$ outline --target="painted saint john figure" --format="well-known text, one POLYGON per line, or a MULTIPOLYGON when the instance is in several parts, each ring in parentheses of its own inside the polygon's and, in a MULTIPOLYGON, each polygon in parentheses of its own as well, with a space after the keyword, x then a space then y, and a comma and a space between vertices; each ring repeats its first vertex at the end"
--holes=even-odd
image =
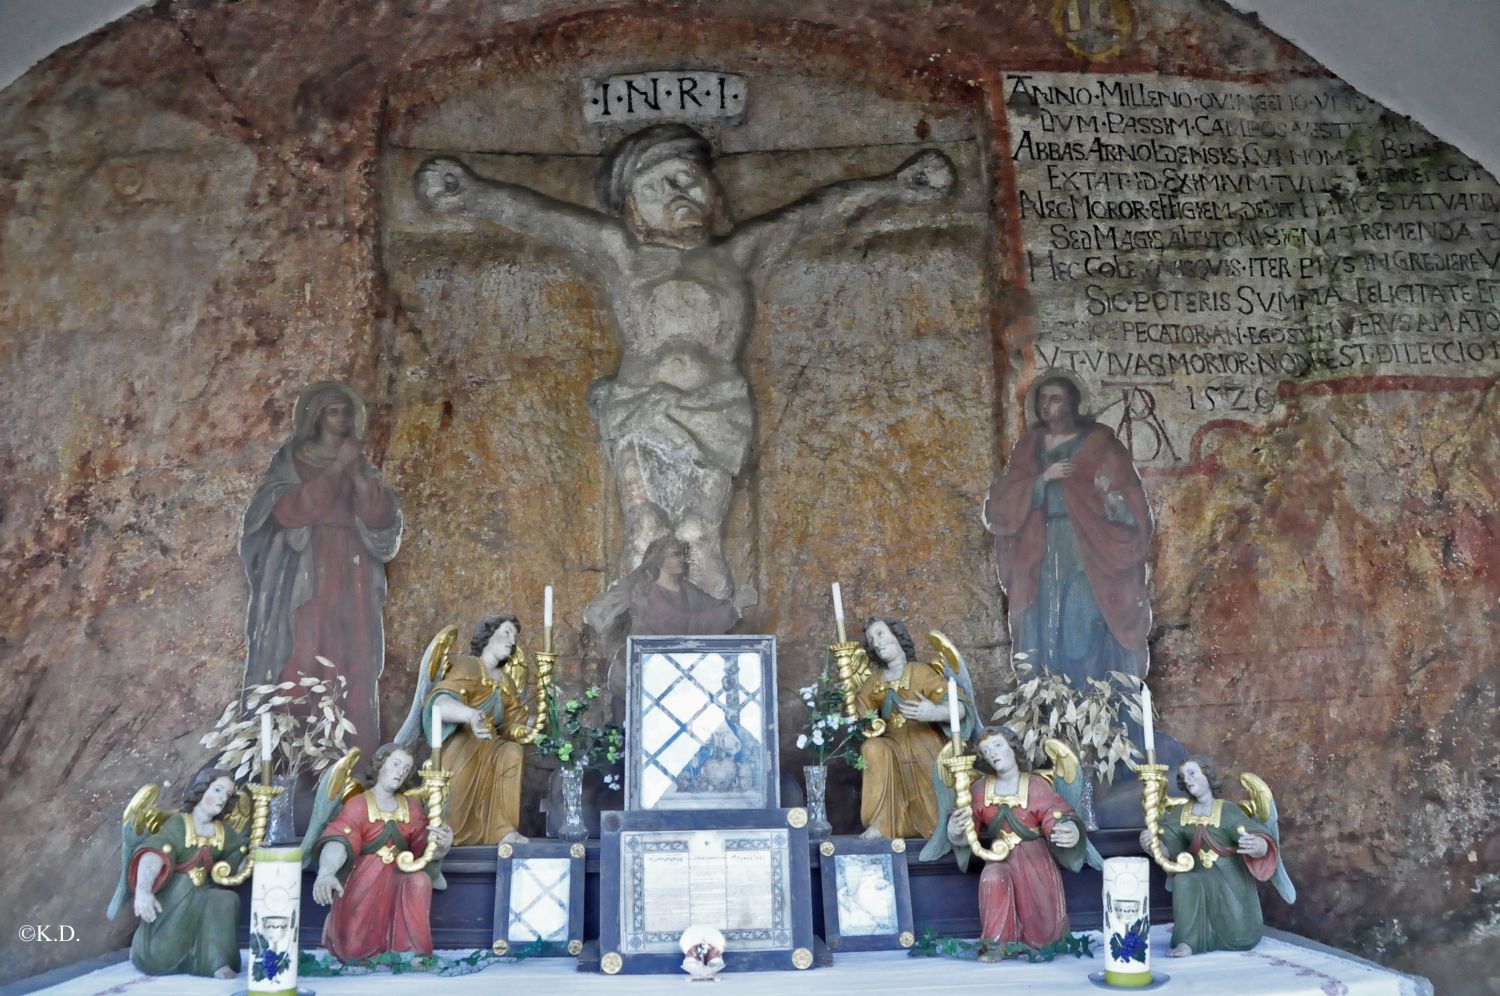
POLYGON ((1067 676, 1081 692, 1088 678, 1107 680, 1112 670, 1144 677, 1151 612, 1146 590, 1146 566, 1153 530, 1149 506, 1129 453, 1110 429, 1080 412, 1082 391, 1070 376, 1049 372, 1032 391, 1035 422, 1018 441, 1003 472, 994 480, 983 512, 987 528, 994 533, 999 578, 1009 597, 1013 648, 1047 670, 1067 676))
POLYGON ((697 584, 712 597, 741 604, 722 547, 723 522, 752 438, 753 412, 748 385, 736 362, 753 324, 757 296, 773 264, 801 239, 847 225, 868 211, 886 206, 930 204, 950 195, 955 177, 950 160, 935 151, 922 152, 888 175, 833 184, 778 210, 732 225, 706 138, 683 124, 660 124, 623 138, 605 157, 597 184, 606 213, 555 200, 525 187, 482 178, 454 158, 431 159, 416 171, 415 186, 418 199, 433 211, 496 224, 550 242, 575 256, 601 288, 625 350, 617 372, 592 386, 589 399, 616 482, 626 530, 619 575, 635 569, 653 540, 672 534, 689 546, 697 584))

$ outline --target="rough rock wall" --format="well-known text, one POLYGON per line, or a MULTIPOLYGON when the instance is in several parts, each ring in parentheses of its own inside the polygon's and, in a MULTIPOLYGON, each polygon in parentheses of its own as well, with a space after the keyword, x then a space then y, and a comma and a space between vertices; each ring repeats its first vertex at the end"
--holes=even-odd
MULTIPOLYGON (((506 313, 507 357, 411 315, 382 233, 383 104, 466 59, 502 82, 620 50, 736 52, 771 66, 840 79, 865 99, 916 99, 978 121, 967 192, 990 206, 985 256, 963 235, 952 250, 869 231, 861 244, 810 247, 804 264, 853 294, 863 248, 943 259, 956 284, 987 282, 982 300, 930 287, 890 286, 906 341, 883 344, 847 318, 863 309, 776 284, 745 357, 760 414, 757 508, 742 497, 730 532, 758 550, 762 628, 779 633, 795 671, 816 660, 822 578, 837 568, 926 625, 950 624, 979 659, 1003 653, 997 590, 980 572, 989 541, 968 516, 1021 425, 1018 402, 1049 333, 1034 320, 1013 150, 1031 108, 1010 106, 1001 72, 1093 72, 1270 82, 1320 75, 1299 53, 1219 6, 1185 0, 1138 5, 1124 45, 1059 30, 1053 4, 721 4, 714 7, 390 2, 351 22, 343 5, 252 0, 232 5, 159 4, 62 51, 0 95, 0 462, 5 474, 0 560, 9 597, 0 613, 0 798, 11 814, 6 853, 27 855, 0 891, 14 922, 71 923, 81 939, 73 946, 21 945, 4 929, 2 980, 127 943, 131 925, 101 918, 116 857, 117 810, 142 781, 181 778, 203 758, 195 743, 239 682, 245 586, 233 539, 249 489, 287 430, 297 388, 327 376, 363 386, 373 412, 371 451, 408 506, 408 544, 391 568, 385 714, 402 708, 413 656, 434 626, 494 599, 537 612, 541 584, 559 582, 561 618, 576 621, 609 557, 607 538, 566 528, 551 511, 560 484, 572 503, 612 506, 612 493, 579 392, 615 355, 586 283, 561 264, 513 246, 528 266, 495 272, 496 290, 533 301, 533 313, 506 313), (840 515, 839 498, 787 469, 825 450, 892 534, 890 541, 840 515), (908 424, 893 427, 879 404, 817 407, 849 386, 857 362, 904 395, 908 424), (855 461, 844 439, 893 434, 910 448, 855 461), (939 483, 930 502, 904 504, 905 479, 932 473, 939 483), (826 328, 821 342, 782 341, 774 328, 826 328), (957 325, 994 343, 982 357, 957 325), (972 408, 994 409, 976 438, 972 408), (500 404, 509 433, 482 413, 500 404), (541 342, 527 329, 574 330, 541 342), (931 385, 958 372, 952 395, 931 385)), ((1445 387, 1326 392, 1310 377, 1255 431, 1222 434, 1194 473, 1146 475, 1160 535, 1153 564, 1155 687, 1165 724, 1185 742, 1267 777, 1281 798, 1298 906, 1266 900, 1269 920, 1432 976, 1441 991, 1477 991, 1494 980, 1484 951, 1497 903, 1496 527, 1495 366, 1482 363, 1445 387)), ((563 633, 567 681, 598 673, 576 628, 563 633)), ((777 192, 747 181, 731 190, 768 207, 777 192)), ((487 320, 450 299, 459 333, 487 320)), ((820 179, 782 163, 787 185, 820 179)))

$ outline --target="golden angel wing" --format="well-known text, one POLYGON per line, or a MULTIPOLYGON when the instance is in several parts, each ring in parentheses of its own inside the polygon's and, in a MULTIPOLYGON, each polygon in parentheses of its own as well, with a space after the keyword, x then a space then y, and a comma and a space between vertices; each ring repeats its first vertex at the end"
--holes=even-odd
POLYGON ((1265 781, 1255 774, 1247 772, 1241 775, 1240 783, 1249 794, 1249 798, 1240 802, 1240 806, 1248 815, 1264 824, 1271 824, 1274 820, 1275 809, 1273 795, 1265 781))
POLYGON ((963 668, 961 657, 953 643, 940 631, 933 630, 928 633, 929 643, 939 655, 948 672, 957 676, 963 668))
POLYGON ((1062 778, 1066 782, 1075 782, 1078 777, 1080 763, 1077 756, 1066 743, 1061 740, 1053 738, 1048 738, 1043 741, 1042 748, 1044 753, 1052 762, 1054 773, 1062 778))
POLYGON ((327 799, 341 804, 363 789, 353 775, 353 771, 361 756, 361 749, 356 747, 351 749, 320 778, 320 786, 324 789, 327 799))
POLYGON ((441 681, 451 667, 451 649, 457 639, 458 631, 457 626, 449 625, 439 633, 429 645, 423 662, 423 666, 431 682, 441 681))
POLYGON ((160 795, 160 786, 153 783, 143 786, 136 792, 124 810, 122 820, 123 825, 136 835, 143 836, 156 833, 160 827, 175 811, 157 809, 156 804, 160 795))
POLYGON ((517 694, 524 694, 527 688, 531 667, 531 662, 523 646, 518 642, 515 646, 511 655, 504 667, 504 671, 515 687, 517 694))
POLYGON ((252 821, 254 805, 252 794, 247 790, 242 788, 235 794, 233 806, 225 819, 238 833, 244 834, 252 821))

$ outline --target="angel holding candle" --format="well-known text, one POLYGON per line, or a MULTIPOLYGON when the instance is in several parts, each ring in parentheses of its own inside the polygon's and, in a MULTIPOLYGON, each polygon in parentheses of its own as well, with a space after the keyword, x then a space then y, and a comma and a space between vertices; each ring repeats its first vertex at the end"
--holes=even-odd
POLYGON ((445 824, 430 827, 427 813, 420 799, 409 793, 416 773, 412 749, 393 743, 376 750, 363 785, 348 775, 360 752, 356 749, 322 775, 304 848, 304 864, 317 868, 312 897, 321 905, 333 905, 321 935, 323 946, 343 962, 361 961, 389 951, 430 955, 433 950, 429 919, 432 891, 446 888, 440 862, 453 842, 453 828, 445 824), (426 850, 429 834, 433 839, 432 859, 417 870, 405 871, 398 859, 402 853, 421 854, 426 850), (328 818, 335 807, 338 815, 328 818))
POLYGON ((237 792, 231 772, 209 767, 197 772, 182 793, 182 811, 159 811, 155 807, 159 786, 145 785, 132 800, 124 814, 121 877, 107 913, 112 920, 128 903, 141 921, 131 942, 131 963, 143 973, 154 976, 176 974, 234 978, 241 964, 237 934, 240 904, 233 891, 215 886, 211 879, 212 867, 222 861, 233 871, 244 861, 247 848, 244 833, 250 816, 248 796, 237 792))
POLYGON ((551 683, 550 654, 537 654, 535 666, 518 643, 520 624, 515 616, 504 612, 482 620, 476 627, 469 653, 450 661, 448 652, 456 632, 451 626, 432 640, 419 671, 419 682, 408 717, 396 738, 398 743, 414 743, 420 737, 441 745, 443 765, 452 772, 449 797, 450 817, 457 846, 527 841, 518 831, 524 746, 539 736, 551 683))
POLYGON ((1038 949, 1058 942, 1068 931, 1069 923, 1059 866, 1075 873, 1086 863, 1101 868, 1102 860, 1087 839, 1084 827, 1067 797, 1082 790, 1077 759, 1060 741, 1048 740, 1047 748, 1056 765, 1051 772, 1023 770, 1024 749, 1021 737, 1005 725, 984 733, 976 746, 995 773, 968 784, 968 799, 959 799, 951 786, 940 792, 940 802, 949 812, 945 825, 936 832, 921 853, 922 860, 935 860, 952 850, 960 867, 966 870, 978 827, 992 843, 981 854, 986 860, 979 887, 982 940, 997 945, 1019 942, 1038 949))
MULTIPOLYGON (((854 649, 840 664, 841 677, 852 691, 845 700, 854 716, 874 716, 859 751, 864 767, 861 791, 861 820, 867 837, 929 837, 940 821, 934 786, 938 761, 956 710, 960 732, 966 739, 978 726, 969 674, 955 652, 938 661, 916 661, 915 646, 905 623, 894 617, 869 618, 864 629, 864 650, 854 649)), ((834 648, 836 656, 853 645, 842 642, 834 648)))
MULTIPOLYGON (((1240 780, 1252 797, 1247 803, 1225 805, 1222 780, 1213 761, 1197 754, 1179 765, 1176 785, 1191 798, 1168 800, 1169 809, 1159 820, 1162 848, 1168 855, 1192 854, 1189 870, 1169 875, 1167 887, 1173 894, 1173 930, 1169 955, 1179 957, 1215 950, 1248 951, 1260 941, 1264 927, 1257 883, 1269 880, 1287 903, 1295 902, 1295 890, 1282 864, 1278 812, 1268 785, 1248 772, 1240 780)), ((1151 850, 1151 829, 1141 832, 1142 849, 1151 850)))

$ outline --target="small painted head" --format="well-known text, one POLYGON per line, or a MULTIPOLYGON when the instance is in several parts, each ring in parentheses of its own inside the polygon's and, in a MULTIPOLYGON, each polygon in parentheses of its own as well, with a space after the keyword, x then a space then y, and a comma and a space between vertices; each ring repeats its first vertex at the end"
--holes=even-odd
POLYGON ((676 579, 687 576, 690 569, 690 550, 687 543, 670 534, 657 538, 647 546, 639 566, 633 573, 644 580, 653 582, 663 575, 676 579))
POLYGON ((476 627, 470 646, 471 655, 479 657, 492 656, 495 663, 508 659, 515 647, 520 631, 520 623, 515 615, 508 613, 501 613, 484 618, 476 627))
POLYGON ((206 816, 211 819, 221 818, 232 807, 235 791, 233 773, 228 770, 206 767, 196 772, 184 790, 182 796, 183 809, 190 812, 198 808, 201 801, 206 816))
POLYGON ((1001 725, 987 731, 978 744, 978 750, 992 769, 1001 774, 1007 773, 1013 769, 1017 771, 1028 771, 1027 757, 1021 736, 1008 726, 1001 725))
POLYGON ((889 666, 914 660, 916 656, 915 646, 906 624, 897 617, 873 617, 866 620, 864 630, 866 651, 872 661, 882 663, 889 666))
POLYGON ((1035 391, 1035 413, 1038 419, 1050 428, 1065 428, 1080 420, 1081 395, 1078 386, 1066 377, 1054 376, 1042 381, 1035 391))
POLYGON ((317 423, 319 434, 328 437, 341 438, 351 434, 354 421, 352 405, 346 400, 335 400, 321 408, 317 415, 317 423))
POLYGON ((1192 755, 1179 766, 1176 778, 1177 787, 1196 800, 1219 797, 1223 790, 1223 782, 1215 764, 1210 758, 1202 755, 1192 755))
POLYGON ((395 743, 388 743, 378 748, 371 757, 368 773, 363 780, 366 785, 372 787, 378 785, 384 790, 398 793, 414 787, 418 781, 414 752, 411 747, 395 743))

